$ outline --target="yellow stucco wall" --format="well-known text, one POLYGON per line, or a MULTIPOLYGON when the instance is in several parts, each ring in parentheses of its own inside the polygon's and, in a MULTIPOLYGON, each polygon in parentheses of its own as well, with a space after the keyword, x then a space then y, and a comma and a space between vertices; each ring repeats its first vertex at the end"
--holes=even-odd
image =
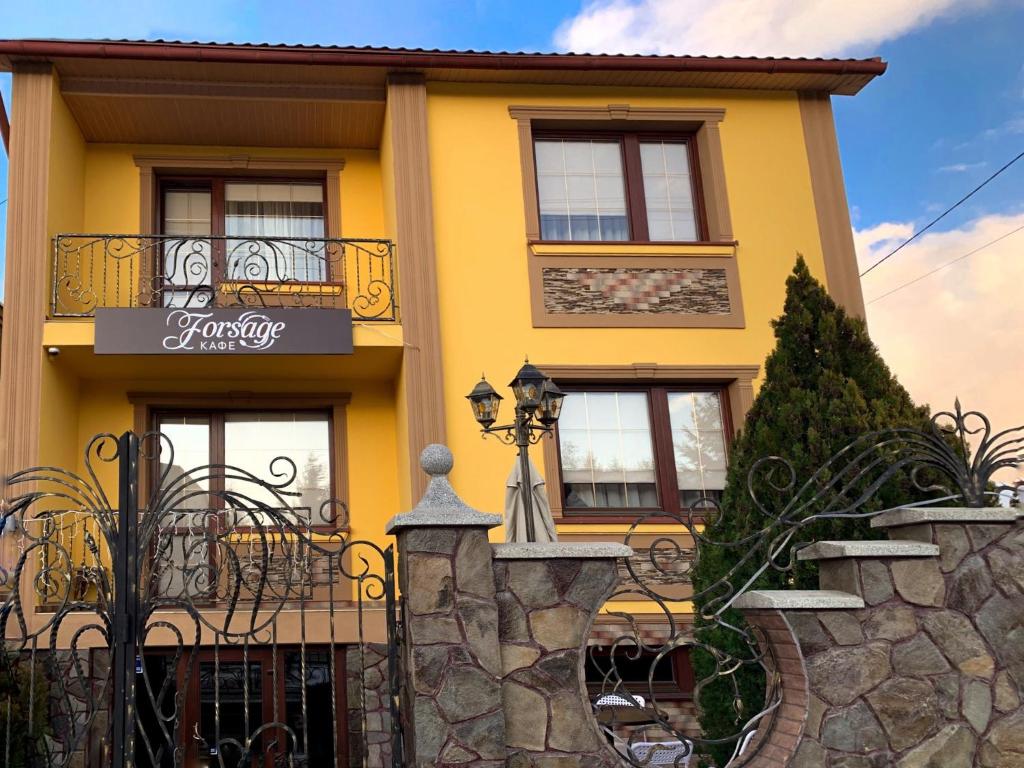
MULTIPOLYGON (((537 364, 627 364, 631 363, 759 365, 774 344, 769 321, 781 311, 785 281, 797 252, 804 253, 813 272, 824 279, 824 267, 796 94, 718 91, 574 88, 429 84, 428 122, 448 440, 457 459, 453 480, 466 501, 486 511, 499 511, 514 452, 492 440, 482 441, 464 398, 483 370, 506 396, 505 386, 528 353, 537 364), (538 329, 531 326, 524 209, 516 122, 508 114, 509 104, 602 106, 626 101, 635 106, 682 106, 726 109, 721 136, 746 323, 744 329, 538 329)), ((353 399, 348 411, 349 483, 355 535, 385 541, 382 527, 389 516, 413 504, 408 488, 408 432, 401 362, 392 373, 372 379, 296 384, 280 371, 267 381, 251 374, 242 381, 190 376, 185 365, 178 379, 125 380, 79 375, 74 366, 44 359, 43 456, 81 468, 81 447, 93 433, 131 428, 132 416, 127 390, 278 391, 352 391, 353 399)), ((50 230, 131 234, 139 229, 139 174, 133 154, 239 155, 343 159, 340 218, 344 237, 392 237, 395 230, 395 174, 390 112, 386 112, 379 151, 86 144, 59 97, 55 98, 50 230)), ((73 321, 59 323, 69 343, 92 343, 73 321)), ((48 339, 61 336, 48 326, 48 339)))
MULTIPOLYGON (((511 396, 505 387, 528 353, 534 363, 587 365, 656 362, 662 364, 761 364, 774 343, 769 321, 782 311, 785 279, 800 251, 814 273, 824 280, 824 266, 796 94, 631 89, 629 93, 592 88, 534 88, 429 84, 428 110, 448 439, 457 461, 453 481, 466 499, 478 508, 496 512, 503 504, 504 482, 512 466, 514 452, 492 440, 482 442, 464 397, 483 371, 503 395, 511 396), (631 106, 664 106, 726 109, 720 128, 731 216, 735 235, 746 324, 744 329, 629 329, 533 328, 531 322, 524 207, 517 126, 507 110, 510 105, 601 106, 628 101, 631 106)), ((602 248, 588 242, 588 253, 602 248)))
MULTIPOLYGON (((92 437, 101 432, 119 433, 133 428, 133 407, 128 400, 127 392, 194 392, 351 393, 351 400, 346 410, 348 494, 353 536, 386 545, 391 542, 384 534, 384 522, 400 509, 394 375, 379 373, 391 367, 378 362, 370 370, 351 364, 352 378, 296 378, 290 370, 246 369, 244 378, 211 377, 209 361, 189 360, 180 365, 177 375, 145 378, 145 366, 138 366, 131 378, 117 378, 104 369, 105 360, 83 358, 92 342, 91 320, 62 320, 46 324, 45 342, 63 348, 63 355, 50 359, 43 350, 42 460, 85 473, 83 449, 92 437)), ((337 150, 94 144, 85 143, 58 93, 54 100, 54 131, 51 172, 49 236, 63 233, 131 234, 139 231, 140 176, 133 155, 246 155, 277 158, 342 159, 340 210, 328 214, 340 217, 342 237, 389 238, 392 226, 386 221, 380 154, 372 150, 337 150)), ((398 325, 379 329, 357 327, 356 344, 385 348, 401 344, 402 332, 398 325)), ((93 466, 110 494, 116 494, 116 465, 95 461, 93 466)))
MULTIPOLYGON (((52 120, 50 142, 50 163, 47 190, 47 227, 48 241, 39 252, 41 257, 46 259, 48 272, 52 257, 49 239, 59 232, 79 231, 83 224, 86 143, 56 86, 52 101, 52 120)), ((40 350, 42 359, 39 461, 64 466, 72 466, 78 451, 67 438, 68 426, 74 423, 77 406, 77 379, 72 376, 62 376, 55 371, 44 350, 40 350)), ((51 283, 47 281, 47 307, 50 302, 51 283)))
POLYGON ((329 212, 333 216, 341 215, 342 237, 365 238, 387 237, 382 200, 381 164, 378 152, 371 150, 339 149, 335 150, 250 147, 89 144, 85 147, 84 228, 91 233, 137 233, 139 226, 139 170, 133 159, 135 155, 239 156, 244 155, 266 158, 285 159, 289 158, 343 160, 345 164, 341 174, 341 210, 329 212))

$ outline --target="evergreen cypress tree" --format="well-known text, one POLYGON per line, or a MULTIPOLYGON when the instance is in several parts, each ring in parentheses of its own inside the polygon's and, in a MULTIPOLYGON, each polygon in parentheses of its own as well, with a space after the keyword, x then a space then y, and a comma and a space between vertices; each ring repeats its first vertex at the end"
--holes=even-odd
MULTIPOLYGON (((864 321, 849 316, 811 275, 800 256, 788 281, 784 314, 772 324, 778 344, 766 361, 764 382, 748 414, 744 428, 733 443, 719 521, 706 534, 715 541, 737 541, 764 529, 770 522, 750 499, 747 476, 756 460, 772 455, 786 458, 795 469, 797 488, 841 449, 868 432, 895 427, 928 428, 928 408, 917 406, 891 373, 868 336, 864 321)), ((705 738, 722 738, 735 733, 764 707, 764 679, 759 667, 742 667, 736 679, 742 704, 738 713, 732 683, 720 678, 700 691, 700 721, 705 738)), ((742 555, 736 548, 703 546, 693 574, 694 593, 706 589, 728 573, 742 555)), ((800 530, 798 541, 879 538, 866 518, 820 520, 800 530)), ((795 571, 785 573, 768 568, 753 586, 762 589, 817 589, 816 568, 810 563, 800 563, 795 571)), ((710 596, 697 599, 697 640, 749 659, 749 652, 738 635, 701 620, 700 613, 710 596)), ((889 480, 861 511, 883 509, 923 498, 903 472, 889 480)), ((766 553, 760 552, 730 579, 734 588, 739 589, 764 562, 766 553)), ((714 663, 708 653, 695 650, 692 654, 697 680, 714 673, 714 663)), ((709 750, 718 766, 724 766, 734 749, 731 743, 709 750)), ((739 612, 730 609, 722 618, 737 626, 745 626, 739 612)))

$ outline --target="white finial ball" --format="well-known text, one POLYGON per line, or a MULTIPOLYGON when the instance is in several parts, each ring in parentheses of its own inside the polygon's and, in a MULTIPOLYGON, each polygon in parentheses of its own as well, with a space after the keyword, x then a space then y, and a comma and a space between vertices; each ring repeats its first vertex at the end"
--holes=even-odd
POLYGON ((431 444, 424 448, 420 457, 420 465, 424 472, 433 477, 448 475, 453 467, 453 454, 447 446, 440 444, 431 444))

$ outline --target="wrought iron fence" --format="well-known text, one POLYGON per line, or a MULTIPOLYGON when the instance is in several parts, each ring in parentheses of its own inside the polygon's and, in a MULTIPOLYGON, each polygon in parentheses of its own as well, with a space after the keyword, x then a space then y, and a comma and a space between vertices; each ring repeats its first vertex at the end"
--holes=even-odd
POLYGON ((762 747, 753 737, 759 726, 774 715, 783 698, 775 659, 767 655, 767 644, 754 628, 735 623, 728 610, 767 571, 792 574, 810 525, 831 518, 865 518, 888 510, 867 508, 881 488, 898 473, 905 472, 916 490, 933 495, 928 504, 982 507, 995 505, 1000 494, 1017 490, 997 482, 996 473, 1024 464, 1024 426, 995 432, 984 413, 962 410, 958 400, 953 411, 935 414, 928 429, 892 429, 867 433, 844 448, 807 478, 799 478, 792 464, 780 456, 766 456, 753 464, 746 481, 746 496, 765 521, 763 528, 736 540, 716 540, 719 523, 730 513, 715 499, 705 498, 684 515, 648 514, 635 519, 624 539, 638 554, 625 563, 619 587, 606 606, 612 634, 591 642, 588 653, 595 713, 600 726, 628 763, 639 768, 655 765, 686 765, 692 756, 714 745, 727 745, 733 756, 748 758, 762 747), (666 696, 670 691, 661 674, 679 651, 702 653, 711 662, 712 672, 694 682, 693 698, 696 705, 705 687, 726 684, 738 714, 743 698, 738 681, 744 672, 755 672, 765 692, 762 707, 742 714, 743 727, 721 738, 703 738, 666 696), (695 592, 692 577, 703 555, 714 549, 727 552, 728 569, 719 579, 695 592), (652 536, 643 529, 646 523, 664 524, 669 516, 675 529, 667 533, 665 527, 642 545, 637 541, 652 536), (617 610, 615 600, 642 601, 648 612, 617 610), (680 622, 678 616, 691 613, 691 605, 701 606, 694 624, 680 622))
POLYGON ((0 612, 0 758, 5 766, 219 766, 402 766, 402 743, 398 701, 399 606, 396 600, 393 548, 349 538, 344 505, 327 500, 317 509, 292 507, 297 468, 289 458, 274 459, 264 477, 231 465, 206 465, 182 472, 175 464, 173 444, 162 434, 97 435, 86 448, 83 474, 57 467, 30 468, 8 478, 8 490, 19 494, 4 503, 1 541, 16 542, 13 559, 0 572, 0 585, 6 592, 0 612), (144 466, 154 479, 143 497, 139 477, 144 466))
POLYGON ((367 321, 398 321, 394 243, 388 240, 123 234, 60 234, 53 239, 52 317, 90 317, 97 307, 188 307, 224 306, 350 308, 355 319, 367 321))

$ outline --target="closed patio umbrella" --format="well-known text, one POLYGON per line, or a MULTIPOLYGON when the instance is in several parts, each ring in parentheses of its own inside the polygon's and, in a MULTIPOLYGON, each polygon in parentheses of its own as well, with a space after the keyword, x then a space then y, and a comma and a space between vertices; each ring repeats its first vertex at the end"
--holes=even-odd
MULTIPOLYGON (((517 459, 506 482, 505 511, 506 542, 526 542, 526 507, 521 490, 522 486, 520 482, 522 477, 521 462, 517 459)), ((532 513, 534 522, 534 531, 537 542, 557 542, 557 535, 546 493, 544 480, 530 461, 532 513)))

